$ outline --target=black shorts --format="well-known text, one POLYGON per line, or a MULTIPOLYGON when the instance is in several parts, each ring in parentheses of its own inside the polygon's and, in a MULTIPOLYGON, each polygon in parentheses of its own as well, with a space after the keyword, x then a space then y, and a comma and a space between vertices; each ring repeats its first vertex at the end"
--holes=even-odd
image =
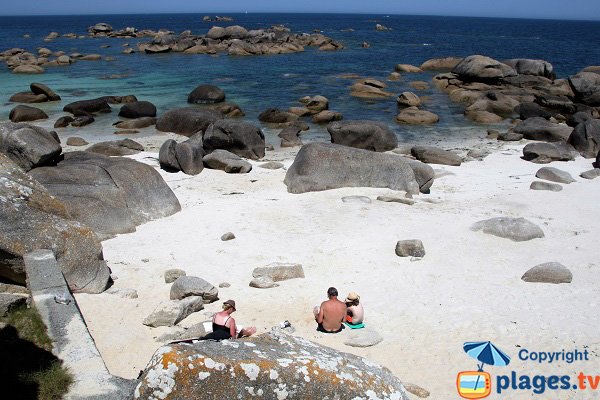
POLYGON ((329 331, 325 330, 322 324, 318 324, 318 326, 316 330, 320 332, 327 333, 338 333, 342 331, 345 328, 343 324, 341 324, 340 328, 336 331, 329 331))

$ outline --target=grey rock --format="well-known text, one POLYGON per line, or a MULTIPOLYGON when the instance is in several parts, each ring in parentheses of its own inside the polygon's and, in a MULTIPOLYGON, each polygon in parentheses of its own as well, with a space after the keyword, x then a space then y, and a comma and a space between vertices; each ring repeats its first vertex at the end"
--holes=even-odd
POLYGON ((377 199, 378 201, 387 202, 392 202, 404 204, 408 205, 412 205, 416 202, 412 199, 404 196, 378 196, 377 199))
POLYGON ((78 137, 69 137, 66 142, 67 145, 72 146, 85 146, 89 144, 85 139, 78 137))
POLYGON ((497 217, 475 223, 470 229, 474 231, 481 231, 484 233, 519 242, 531 240, 537 238, 542 238, 545 236, 541 228, 524 218, 497 217))
POLYGON ((574 154, 573 156, 574 149, 569 145, 563 142, 555 142, 553 143, 528 143, 523 149, 524 159, 535 163, 544 164, 554 161, 569 161, 574 160, 574 154))
POLYGON ((600 75, 592 72, 581 72, 576 75, 569 78, 569 82, 578 101, 591 106, 600 106, 600 75))
POLYGON ((280 169, 284 167, 284 164, 280 162, 272 161, 259 165, 260 168, 268 169, 273 170, 280 169))
POLYGON ((112 110, 110 106, 106 100, 101 98, 96 98, 98 99, 83 100, 70 103, 63 107, 63 111, 68 112, 76 116, 92 114, 97 113, 110 113, 112 110))
POLYGON ((74 121, 74 118, 70 116, 65 116, 58 118, 54 125, 54 128, 63 128, 67 127, 70 123, 74 121))
POLYGON ((202 322, 193 325, 186 329, 174 333, 169 335, 164 335, 158 339, 163 342, 171 341, 188 340, 196 340, 206 335, 207 333, 204 327, 204 323, 202 322))
POLYGON ((0 234, 0 276, 3 280, 22 284, 26 283, 23 258, 27 253, 40 249, 52 249, 56 254, 59 266, 71 290, 77 292, 100 293, 106 288, 110 280, 108 267, 103 259, 101 243, 92 230, 81 223, 71 220, 65 205, 50 194, 42 185, 21 169, 7 157, 0 153, 0 196, 0 234))
POLYGON ((207 168, 222 170, 228 173, 247 173, 252 170, 252 166, 249 162, 245 161, 236 155, 225 150, 216 150, 211 153, 203 157, 203 163, 207 168))
POLYGON ((159 304, 151 314, 143 320, 143 324, 150 327, 171 326, 175 325, 193 313, 202 310, 204 307, 203 299, 199 296, 190 296, 180 300, 172 300, 159 304))
POLYGON ((571 271, 560 263, 554 262, 547 263, 541 264, 530 269, 523 275, 521 279, 526 282, 547 283, 557 284, 564 283, 571 283, 573 278, 571 271))
POLYGON ((27 287, 25 286, 12 284, 4 283, 0 283, 0 293, 13 294, 18 294, 27 296, 29 295, 29 291, 27 287))
POLYGON ((272 279, 266 276, 260 276, 262 277, 254 278, 249 284, 249 286, 254 288, 265 289, 271 288, 280 286, 278 285, 280 284, 275 283, 272 279))
POLYGON ((511 132, 505 132, 498 135, 497 140, 502 141, 519 141, 523 139, 524 139, 524 135, 519 133, 511 132))
POLYGON ((49 100, 47 96, 43 94, 35 94, 31 92, 19 92, 10 97, 9 102, 34 104, 32 103, 43 103, 49 100))
POLYGON ((186 276, 186 272, 184 270, 180 269, 169 269, 164 272, 164 277, 165 283, 172 283, 176 281, 179 277, 186 276))
POLYGON ((298 118, 298 116, 292 113, 284 111, 275 108, 271 108, 262 112, 258 117, 259 121, 264 122, 262 123, 281 124, 290 123, 296 121, 298 118))
POLYGON ((312 122, 315 123, 322 124, 326 124, 335 121, 339 121, 343 119, 343 115, 339 112, 332 111, 328 110, 324 110, 312 116, 312 122))
POLYGON ((298 147, 303 145, 303 144, 299 136, 305 130, 304 127, 297 124, 293 124, 289 126, 284 128, 278 135, 281 139, 281 148, 288 147, 298 147))
POLYGON ((586 171, 580 174, 580 178, 581 177, 585 179, 594 179, 598 177, 600 177, 600 168, 594 168, 594 169, 586 171))
POLYGON ((71 126, 76 127, 82 127, 90 124, 94 122, 95 120, 92 116, 86 115, 75 117, 71 123, 71 126))
POLYGON ((204 168, 203 159, 205 152, 202 146, 202 138, 201 133, 197 133, 183 143, 178 143, 172 139, 167 140, 161 147, 159 151, 159 163, 161 168, 169 172, 176 172, 181 171, 188 175, 198 175, 204 168))
POLYGON ((451 71, 453 69, 463 60, 463 58, 453 57, 446 57, 444 58, 438 58, 430 59, 424 62, 420 67, 423 70, 451 71))
POLYGON ((228 120, 219 120, 210 125, 204 134, 203 139, 203 147, 206 152, 210 153, 216 150, 226 150, 241 157, 256 160, 265 156, 265 138, 260 128, 246 122, 227 119, 228 120))
POLYGON ((49 101, 60 101, 61 99, 62 98, 51 89, 47 86, 41 83, 31 83, 30 88, 32 93, 36 94, 37 95, 45 95, 49 101))
POLYGON ((433 124, 439 122, 439 116, 434 113, 424 110, 419 109, 416 107, 409 107, 402 110, 395 118, 396 122, 404 124, 416 125, 420 125, 433 124))
POLYGON ((0 317, 4 317, 12 310, 26 304, 27 297, 19 295, 13 294, 0 293, 0 317))
POLYGON ((93 145, 86 149, 86 151, 107 156, 117 156, 132 155, 144 151, 144 147, 140 144, 130 139, 122 139, 124 140, 101 142, 97 143, 93 145))
POLYGON ((431 146, 414 146, 411 150, 411 154, 418 160, 428 164, 437 164, 455 166, 460 166, 462 162, 462 158, 456 154, 450 151, 445 150, 431 146))
POLYGON ((353 120, 349 121, 342 121, 334 122, 328 125, 327 129, 331 137, 331 143, 380 152, 388 151, 397 147, 398 141, 396 135, 386 124, 374 121, 362 120, 353 120))
POLYGON ((121 129, 140 129, 148 127, 156 124, 157 119, 152 117, 143 117, 137 118, 132 120, 120 121, 113 124, 116 128, 121 129))
POLYGON ((191 108, 181 108, 167 111, 160 116, 156 123, 156 130, 164 132, 173 132, 179 134, 184 135, 189 137, 198 132, 204 132, 212 123, 224 117, 220 112, 212 110, 205 110, 189 107, 191 108))
POLYGON ((421 105, 421 101, 419 97, 415 94, 411 92, 402 92, 397 98, 397 103, 402 106, 409 107, 418 107, 421 105))
POLYGON ((122 106, 119 112, 120 117, 129 118, 136 119, 134 118, 151 117, 155 117, 157 111, 155 105, 147 101, 137 101, 135 102, 127 103, 122 106))
POLYGON ((403 384, 407 392, 412 394, 420 398, 426 398, 430 396, 430 392, 423 388, 415 384, 404 382, 403 383, 403 384))
POLYGON ((0 122, 0 152, 6 155, 20 167, 26 171, 42 166, 55 164, 62 151, 61 147, 52 134, 43 128, 24 123, 0 122))
POLYGON ((416 240, 406 240, 398 241, 397 243, 395 253, 400 257, 424 257, 426 253, 423 244, 421 240, 414 239, 416 240))
POLYGON ((44 119, 48 119, 48 115, 43 111, 37 108, 29 106, 22 105, 18 105, 11 110, 9 116, 10 121, 15 122, 26 122, 40 120, 44 119))
POLYGON ((521 120, 525 120, 529 118, 540 117, 545 119, 549 119, 553 114, 543 108, 539 104, 532 102, 522 103, 515 108, 515 110, 518 113, 521 120))
POLYGON ((362 348, 371 347, 376 345, 382 342, 383 340, 379 333, 372 329, 367 328, 352 330, 347 334, 345 339, 344 344, 351 347, 357 347, 362 348))
POLYGON ((220 289, 221 288, 227 288, 231 286, 231 284, 227 282, 222 282, 218 285, 220 289))
POLYGON ((134 289, 130 289, 124 288, 126 289, 109 288, 105 293, 118 296, 125 299, 136 299, 138 298, 138 294, 136 290, 134 289))
POLYGON ((561 191, 563 189, 561 185, 547 182, 537 181, 535 181, 531 183, 530 188, 532 190, 541 190, 552 191, 556 192, 561 191))
POLYGON ((366 196, 346 196, 341 198, 342 202, 346 203, 365 204, 371 204, 371 202, 372 202, 370 198, 366 196))
POLYGON ((569 138, 573 130, 571 127, 553 123, 541 117, 532 117, 534 118, 529 118, 521 122, 514 127, 514 132, 522 134, 525 139, 550 142, 564 141, 566 142, 569 138))
POLYGON ((600 151, 600 120, 594 119, 588 119, 588 120, 577 125, 569 137, 568 142, 570 144, 585 158, 594 158, 600 151))
POLYGON ((179 202, 161 176, 153 167, 130 159, 118 157, 108 157, 86 151, 66 153, 62 161, 55 167, 36 168, 30 174, 46 187, 50 192, 64 203, 70 215, 75 219, 91 227, 105 238, 115 234, 133 232, 136 226, 149 221, 171 215, 181 210, 179 202))
POLYGON ((379 187, 405 191, 414 194, 428 191, 433 183, 434 177, 433 169, 428 165, 391 154, 385 154, 333 144, 317 143, 312 143, 302 147, 287 172, 284 182, 287 186, 290 193, 301 193, 325 190, 343 187, 379 187))
POLYGON ((209 85, 201 85, 194 89, 188 96, 188 103, 195 104, 210 104, 219 103, 225 101, 225 92, 217 86, 209 85))
POLYGON ((270 278, 273 282, 277 282, 292 279, 303 278, 305 277, 303 269, 301 264, 275 263, 263 267, 259 267, 254 269, 252 273, 254 278, 266 277, 270 278))
POLYGON ((536 177, 542 179, 549 181, 566 184, 569 184, 576 181, 569 173, 553 167, 543 167, 536 172, 536 177))
POLYGON ((550 79, 554 79, 555 77, 552 64, 548 62, 543 60, 529 59, 512 59, 508 60, 504 60, 503 63, 513 68, 518 74, 523 75, 527 75, 540 76, 545 77, 550 79))
POLYGON ((488 81, 496 81, 505 77, 516 76, 517 72, 511 67, 491 58, 479 55, 472 55, 464 59, 452 69, 452 73, 457 74, 462 80, 469 81, 477 81, 481 82, 488 81))
POLYGON ((232 232, 228 232, 224 234, 223 234, 220 239, 223 241, 228 241, 232 240, 236 238, 234 234, 232 232))
POLYGON ((328 110, 329 103, 327 98, 323 96, 318 95, 308 99, 305 104, 306 108, 310 110, 312 113, 316 114, 326 110, 328 110))
POLYGON ((190 296, 199 296, 203 299, 204 303, 210 303, 216 301, 218 298, 218 289, 213 285, 201 278, 193 276, 182 276, 177 278, 171 287, 170 296, 170 300, 180 300, 190 296))
POLYGON ((236 399, 240 393, 248 393, 247 388, 254 388, 254 394, 260 389, 266 398, 284 398, 309 399, 386 398, 400 400, 409 400, 400 381, 389 370, 363 358, 328 348, 299 337, 286 334, 276 330, 269 333, 243 339, 239 341, 203 341, 190 345, 172 345, 158 349, 141 377, 137 392, 137 400, 147 400, 156 398, 163 393, 160 382, 171 381, 169 397, 184 398, 201 386, 204 393, 219 393, 219 398, 236 399), (310 376, 298 373, 310 365, 310 376), (206 362, 209 358, 223 368, 212 368, 214 364, 206 362), (226 379, 229 385, 222 385, 226 379), (168 371, 164 365, 169 365, 168 371))

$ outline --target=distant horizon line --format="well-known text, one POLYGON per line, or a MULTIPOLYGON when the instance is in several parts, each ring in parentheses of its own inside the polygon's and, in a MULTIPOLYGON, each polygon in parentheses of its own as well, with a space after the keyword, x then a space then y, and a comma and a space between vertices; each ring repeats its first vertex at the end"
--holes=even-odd
POLYGON ((0 18, 17 17, 46 17, 50 16, 55 17, 100 16, 129 15, 133 16, 138 15, 171 15, 188 14, 207 15, 211 14, 220 16, 237 15, 262 14, 295 14, 300 15, 304 14, 311 15, 353 15, 376 16, 405 16, 455 18, 473 18, 496 19, 533 20, 558 21, 585 22, 600 22, 600 19, 562 19, 546 17, 528 17, 494 16, 466 15, 417 14, 379 13, 336 12, 296 12, 292 11, 288 12, 275 11, 257 12, 217 12, 213 11, 201 12, 179 11, 181 12, 154 12, 132 13, 128 12, 124 13, 114 12, 116 13, 97 13, 57 14, 16 14, 0 15, 0 18))

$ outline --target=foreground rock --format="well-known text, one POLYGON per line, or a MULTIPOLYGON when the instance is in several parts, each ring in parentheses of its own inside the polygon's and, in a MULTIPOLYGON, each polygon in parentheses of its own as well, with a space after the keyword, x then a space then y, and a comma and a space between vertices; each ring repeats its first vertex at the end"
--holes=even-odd
POLYGON ((262 158, 265 154, 265 138, 260 128, 246 122, 227 119, 228 120, 218 120, 209 126, 203 137, 203 147, 206 152, 209 153, 215 150, 226 150, 239 156, 255 160, 262 158))
POLYGON ((226 341, 220 342, 202 341, 192 345, 175 345, 162 347, 155 353, 141 377, 140 383, 136 389, 134 399, 144 400, 163 398, 187 398, 198 392, 215 394, 214 398, 235 399, 242 393, 270 399, 353 399, 360 398, 409 400, 401 382, 389 370, 355 355, 343 353, 314 343, 302 338, 274 331, 270 333, 244 339, 239 342, 226 341))
POLYGON ((0 152, 5 154, 23 170, 28 171, 34 168, 42 166, 55 164, 62 151, 62 147, 53 134, 43 128, 24 123, 0 122, 0 152))
POLYGON ((591 118, 583 122, 578 124, 569 137, 568 141, 584 158, 594 158, 600 151, 600 120, 592 119, 591 118))
POLYGON ((75 219, 93 228, 96 232, 105 238, 115 234, 133 232, 136 226, 151 220, 168 216, 180 211, 181 207, 176 197, 157 171, 152 167, 130 159, 118 157, 108 157, 86 151, 67 153, 62 161, 55 167, 36 168, 30 174, 46 187, 50 192, 64 203, 69 214, 75 219))
POLYGON ((223 118, 223 116, 220 112, 212 110, 205 110, 189 107, 170 110, 161 115, 156 124, 156 130, 164 132, 171 132, 187 136, 189 137, 198 132, 203 132, 213 123, 223 118))
POLYGON ((301 193, 325 190, 343 187, 372 187, 389 188, 393 190, 402 190, 412 194, 427 192, 433 183, 434 177, 434 170, 429 166, 417 161, 410 160, 391 154, 384 154, 334 144, 312 143, 302 147, 287 172, 284 182, 287 186, 290 193, 301 193))
POLYGON ((396 254, 400 257, 425 257, 425 250, 423 244, 421 240, 404 240, 402 241, 398 241, 395 250, 396 254))
POLYGON ((0 278, 25 285, 25 275, 23 256, 32 251, 42 249, 50 249, 54 251, 59 265, 71 290, 75 292, 100 293, 110 284, 110 271, 103 259, 102 247, 98 238, 90 228, 78 222, 71 220, 65 205, 50 194, 42 185, 25 173, 5 155, 0 153, 0 195, 0 222, 0 278))
POLYGON ((26 122, 39 120, 48 119, 48 115, 43 111, 37 108, 29 106, 22 105, 18 105, 11 110, 9 116, 10 121, 15 122, 26 122))
POLYGON ((179 300, 173 300, 164 302, 158 305, 152 313, 143 320, 143 324, 150 327, 173 326, 175 325, 193 313, 202 310, 204 307, 204 303, 201 297, 197 296, 192 296, 179 300))
POLYGON ((530 188, 532 190, 538 190, 549 191, 558 192, 563 190, 561 189, 563 189, 561 185, 548 182, 539 181, 535 181, 531 183, 530 188))
POLYGON ((455 166, 460 166, 462 162, 462 158, 456 154, 450 151, 445 150, 431 146, 414 146, 411 150, 411 154, 418 160, 428 164, 437 164, 455 166))
POLYGON ((537 238, 543 238, 545 233, 536 225, 524 218, 518 218, 498 217, 475 223, 471 228, 474 231, 481 231, 484 233, 519 242, 522 241, 528 241, 537 238))
POLYGON ((538 265, 530 269, 523 275, 521 279, 526 282, 547 283, 557 284, 564 283, 571 283, 573 278, 571 271, 560 263, 555 262, 551 262, 538 265))
POLYGON ((130 139, 122 139, 124 140, 101 142, 97 143, 93 145, 86 149, 86 151, 107 156, 119 156, 132 155, 144 151, 144 147, 140 144, 130 139))
POLYGON ((327 129, 331 137, 331 142, 333 143, 351 147, 379 152, 389 151, 397 147, 398 141, 396 135, 386 124, 373 121, 359 120, 353 121, 335 122, 328 125, 327 129))

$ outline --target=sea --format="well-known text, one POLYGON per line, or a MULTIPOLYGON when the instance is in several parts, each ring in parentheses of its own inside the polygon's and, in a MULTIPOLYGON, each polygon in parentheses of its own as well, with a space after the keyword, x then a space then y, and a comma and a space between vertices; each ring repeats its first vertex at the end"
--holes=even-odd
MULTIPOLYGON (((238 104, 246 114, 244 119, 259 126, 258 114, 271 106, 283 109, 301 105, 297 100, 304 96, 323 95, 329 99, 330 109, 341 112, 345 119, 366 119, 386 122, 397 134, 402 143, 443 143, 455 147, 475 138, 483 138, 489 126, 473 124, 464 118, 462 106, 453 103, 433 85, 422 91, 416 91, 409 86, 410 81, 431 81, 435 73, 404 74, 398 82, 387 82, 387 77, 398 63, 418 65, 430 58, 450 56, 486 55, 499 60, 511 58, 530 58, 547 60, 553 64, 557 77, 565 78, 590 65, 600 65, 600 22, 393 15, 309 14, 250 14, 229 14, 234 22, 204 22, 201 14, 164 14, 0 17, 0 52, 18 46, 34 53, 41 47, 73 53, 96 54, 113 57, 114 61, 79 61, 69 66, 48 68, 42 75, 15 75, 0 62, 0 121, 7 120, 10 110, 15 106, 7 101, 15 92, 28 91, 30 82, 42 82, 62 96, 62 101, 36 105, 50 114, 50 119, 40 124, 50 127, 62 113, 62 107, 69 102, 107 95, 133 95, 156 104, 159 114, 173 108, 186 106, 187 95, 199 84, 215 84, 226 92, 227 100, 238 104), (267 28, 281 23, 295 32, 320 32, 344 44, 345 49, 333 52, 323 52, 311 47, 296 54, 237 57, 225 55, 190 55, 178 53, 148 55, 143 53, 121 54, 124 43, 136 49, 137 43, 151 38, 130 39, 100 38, 42 40, 51 32, 86 34, 87 28, 99 22, 109 23, 114 28, 167 29, 177 33, 190 29, 193 34, 204 34, 213 26, 241 25, 249 29, 267 28), (424 101, 423 108, 440 115, 440 123, 428 126, 409 126, 396 124, 393 119, 398 112, 394 96, 384 100, 370 101, 351 97, 349 88, 353 82, 343 76, 352 74, 386 81, 388 91, 397 94, 406 91, 416 92, 424 101), (382 32, 374 30, 377 22, 392 30, 382 32), (367 50, 361 47, 363 41, 371 45, 367 50)), ((115 139, 113 123, 118 120, 118 106, 113 106, 113 113, 99 116, 95 123, 84 128, 68 128, 59 131, 60 137, 79 136, 94 141, 115 139)), ((311 128, 302 140, 330 140, 324 126, 310 124, 311 128)), ((263 127, 267 141, 277 146, 277 130, 263 127)), ((152 127, 129 137, 133 138, 158 134, 152 127)), ((503 130, 508 122, 495 127, 503 130)))

